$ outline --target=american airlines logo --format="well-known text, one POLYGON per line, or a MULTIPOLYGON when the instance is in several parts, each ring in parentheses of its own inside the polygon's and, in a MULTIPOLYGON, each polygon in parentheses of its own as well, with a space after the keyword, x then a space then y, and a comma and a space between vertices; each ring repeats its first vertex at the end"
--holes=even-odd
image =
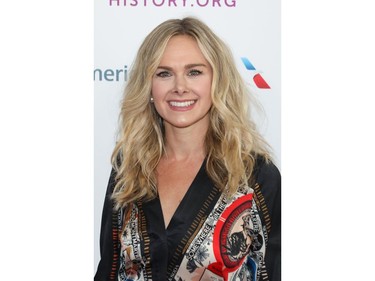
POLYGON ((241 59, 247 70, 248 70, 255 74, 254 75, 252 78, 256 86, 261 89, 270 89, 270 87, 268 84, 261 75, 256 69, 253 64, 249 61, 249 59, 245 57, 241 57, 241 59))

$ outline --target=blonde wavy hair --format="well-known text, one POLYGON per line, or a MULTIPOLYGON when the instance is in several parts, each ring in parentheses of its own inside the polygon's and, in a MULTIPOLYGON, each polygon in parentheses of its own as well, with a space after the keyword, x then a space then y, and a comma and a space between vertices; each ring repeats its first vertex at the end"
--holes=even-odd
POLYGON ((206 155, 206 169, 209 176, 216 186, 222 190, 227 190, 229 194, 235 193, 240 185, 247 185, 252 173, 256 157, 261 154, 266 160, 270 158, 268 145, 256 129, 255 124, 249 119, 249 92, 242 78, 237 69, 230 50, 222 40, 204 23, 196 18, 187 17, 182 19, 171 19, 160 24, 146 37, 139 49, 131 69, 121 106, 119 133, 119 138, 112 155, 112 164, 116 174, 116 184, 112 196, 115 200, 117 209, 123 207, 127 204, 140 199, 148 200, 157 197, 156 168, 165 150, 164 143, 163 123, 151 102, 150 104, 152 78, 157 68, 169 39, 177 35, 187 35, 193 37, 198 44, 204 56, 212 67, 213 75, 211 91, 212 105, 209 113, 210 123, 205 139, 206 155))

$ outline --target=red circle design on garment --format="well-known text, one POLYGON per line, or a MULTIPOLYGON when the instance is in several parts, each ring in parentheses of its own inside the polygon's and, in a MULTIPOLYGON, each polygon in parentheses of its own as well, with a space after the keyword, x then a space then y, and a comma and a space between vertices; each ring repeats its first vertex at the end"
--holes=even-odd
POLYGON ((245 226, 249 225, 251 206, 252 208, 252 202, 253 194, 247 194, 237 199, 229 206, 227 208, 219 218, 215 228, 213 240, 213 245, 215 257, 217 261, 216 265, 222 265, 222 271, 224 276, 227 276, 228 272, 235 271, 242 263, 244 259, 249 252, 251 243, 250 237, 246 233, 245 226))

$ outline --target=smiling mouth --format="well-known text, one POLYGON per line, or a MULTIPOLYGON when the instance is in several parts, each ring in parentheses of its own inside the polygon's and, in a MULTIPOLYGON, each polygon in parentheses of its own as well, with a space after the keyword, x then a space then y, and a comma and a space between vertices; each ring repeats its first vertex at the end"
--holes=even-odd
POLYGON ((170 101, 169 104, 174 107, 178 107, 182 108, 183 107, 187 107, 193 105, 196 101, 194 100, 190 100, 192 101, 180 101, 182 102, 174 101, 170 101))

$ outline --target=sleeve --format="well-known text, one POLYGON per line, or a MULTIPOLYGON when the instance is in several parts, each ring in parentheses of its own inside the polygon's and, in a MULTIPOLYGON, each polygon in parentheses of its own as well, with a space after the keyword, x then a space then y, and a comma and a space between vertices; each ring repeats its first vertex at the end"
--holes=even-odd
POLYGON ((101 224, 100 237, 100 259, 97 270, 93 281, 102 281, 115 280, 115 274, 117 271, 118 266, 117 262, 118 254, 118 246, 117 231, 116 222, 117 216, 113 209, 113 200, 111 199, 111 195, 114 189, 115 185, 115 171, 112 169, 104 201, 101 224))
POLYGON ((279 170, 273 163, 262 161, 258 167, 256 185, 257 186, 256 195, 263 206, 260 206, 260 211, 267 228, 268 239, 265 256, 265 263, 266 271, 270 281, 281 281, 281 176, 279 170))

